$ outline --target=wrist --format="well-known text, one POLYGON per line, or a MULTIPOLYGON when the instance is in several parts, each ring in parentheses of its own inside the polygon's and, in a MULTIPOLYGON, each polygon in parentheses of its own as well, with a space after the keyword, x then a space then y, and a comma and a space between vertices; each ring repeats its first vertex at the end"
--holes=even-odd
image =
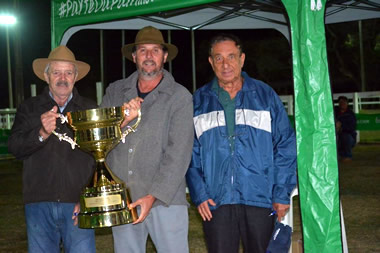
POLYGON ((41 142, 47 139, 49 136, 46 132, 47 131, 45 131, 41 128, 39 131, 39 137, 38 137, 41 142))
POLYGON ((40 142, 44 142, 45 138, 44 140, 43 136, 40 135, 39 134, 38 139, 40 142))

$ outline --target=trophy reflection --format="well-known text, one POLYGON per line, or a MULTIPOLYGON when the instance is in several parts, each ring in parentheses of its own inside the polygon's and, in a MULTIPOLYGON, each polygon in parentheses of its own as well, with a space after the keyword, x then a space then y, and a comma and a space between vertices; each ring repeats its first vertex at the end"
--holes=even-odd
POLYGON ((122 132, 120 126, 125 116, 125 111, 123 107, 113 107, 109 108, 101 108, 67 113, 67 120, 74 131, 74 139, 81 149, 92 154, 96 161, 96 168, 92 179, 83 191, 80 197, 80 212, 78 216, 79 228, 97 228, 108 227, 130 223, 138 219, 136 208, 130 210, 127 205, 131 203, 129 190, 121 179, 114 175, 105 162, 105 159, 109 151, 113 148, 130 133, 136 129, 141 119, 141 115, 140 111, 136 122, 132 127, 128 127, 126 131, 122 132))

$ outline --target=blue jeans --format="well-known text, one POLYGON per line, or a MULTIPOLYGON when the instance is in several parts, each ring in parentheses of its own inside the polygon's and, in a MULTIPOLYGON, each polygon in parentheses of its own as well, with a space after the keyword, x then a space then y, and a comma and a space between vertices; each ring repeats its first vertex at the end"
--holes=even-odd
POLYGON ((338 136, 338 155, 342 158, 352 158, 352 148, 355 146, 356 142, 356 141, 353 136, 349 133, 340 133, 338 136))
POLYGON ((61 240, 65 253, 90 253, 95 252, 95 237, 93 229, 81 229, 73 225, 72 217, 75 203, 45 202, 38 203, 25 204, 25 213, 28 241, 28 252, 31 253, 40 252, 59 253, 61 240))

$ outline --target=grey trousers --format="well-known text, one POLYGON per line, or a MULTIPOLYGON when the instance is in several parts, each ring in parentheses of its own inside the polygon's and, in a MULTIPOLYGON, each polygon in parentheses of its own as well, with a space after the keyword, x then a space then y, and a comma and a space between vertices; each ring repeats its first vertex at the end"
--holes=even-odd
POLYGON ((188 207, 184 205, 173 205, 168 207, 158 206, 152 208, 146 219, 141 223, 135 225, 129 224, 118 226, 112 228, 114 244, 114 252, 119 253, 146 253, 146 242, 149 233, 158 253, 189 253, 188 242, 188 207))

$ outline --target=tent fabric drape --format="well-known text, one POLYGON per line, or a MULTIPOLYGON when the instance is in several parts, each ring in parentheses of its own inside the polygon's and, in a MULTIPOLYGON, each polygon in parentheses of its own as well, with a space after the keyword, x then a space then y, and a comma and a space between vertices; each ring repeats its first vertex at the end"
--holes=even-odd
POLYGON ((297 140, 297 156, 300 204, 303 229, 304 252, 329 252, 333 253, 342 252, 341 231, 339 209, 339 191, 335 128, 332 97, 328 71, 324 20, 324 16, 326 0, 321 0, 321 9, 312 8, 310 0, 282 0, 288 13, 291 27, 291 32, 295 103, 295 120, 297 140))

